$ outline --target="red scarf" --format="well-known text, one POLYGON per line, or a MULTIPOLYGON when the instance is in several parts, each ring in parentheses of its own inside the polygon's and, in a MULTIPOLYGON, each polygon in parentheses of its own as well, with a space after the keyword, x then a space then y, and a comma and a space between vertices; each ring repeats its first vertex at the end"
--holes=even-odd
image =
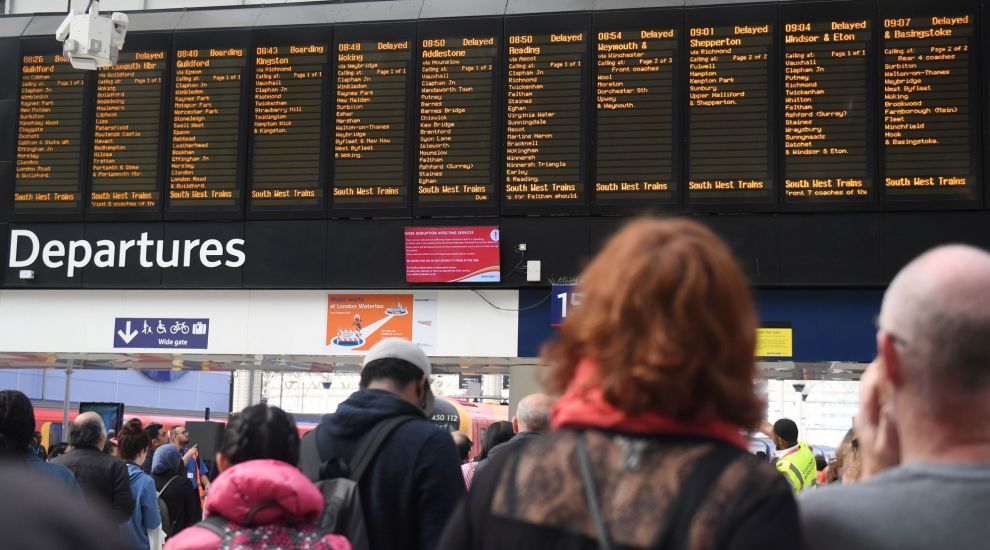
POLYGON ((741 433, 741 427, 719 420, 695 423, 681 421, 658 412, 644 412, 631 417, 605 400, 600 387, 590 384, 599 367, 591 360, 585 359, 578 364, 574 377, 563 396, 553 406, 551 412, 551 424, 554 429, 573 428, 592 428, 612 430, 637 434, 659 434, 701 436, 720 440, 748 451, 748 446, 741 433))

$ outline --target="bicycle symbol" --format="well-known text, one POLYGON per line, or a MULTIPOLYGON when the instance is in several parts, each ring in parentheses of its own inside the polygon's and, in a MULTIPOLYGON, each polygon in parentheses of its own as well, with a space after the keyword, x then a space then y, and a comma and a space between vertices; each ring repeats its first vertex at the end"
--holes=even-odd
POLYGON ((191 331, 186 321, 175 321, 170 330, 171 334, 187 334, 191 331))

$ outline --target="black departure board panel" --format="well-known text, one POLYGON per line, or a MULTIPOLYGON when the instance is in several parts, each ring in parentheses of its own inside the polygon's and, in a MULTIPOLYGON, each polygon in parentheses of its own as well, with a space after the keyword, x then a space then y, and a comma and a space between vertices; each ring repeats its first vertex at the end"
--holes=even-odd
POLYGON ((91 188, 88 195, 89 213, 116 216, 118 212, 148 212, 156 215, 161 209, 162 108, 168 87, 166 79, 169 59, 169 40, 166 36, 156 40, 136 38, 128 43, 128 48, 120 52, 117 65, 97 71, 95 102, 95 123, 93 135, 91 188))
POLYGON ((874 14, 868 3, 831 3, 782 6, 783 45, 782 50, 783 154, 781 158, 783 201, 785 205, 825 205, 875 202, 875 111, 873 107, 875 100, 874 14))
POLYGON ((334 39, 334 98, 335 116, 332 187, 332 209, 338 212, 401 212, 409 209, 410 189, 410 135, 413 128, 410 117, 414 67, 415 25, 384 25, 337 27, 334 39))
POLYGON ((547 213, 585 210, 587 205, 585 186, 587 87, 590 17, 582 16, 507 18, 505 23, 506 53, 505 169, 502 211, 506 213, 547 213))
POLYGON ((420 24, 418 38, 420 44, 419 65, 418 126, 415 210, 417 214, 450 212, 453 208, 458 213, 497 213, 499 172, 495 146, 500 78, 499 49, 501 45, 501 22, 497 20, 475 20, 452 24, 446 21, 420 24))
POLYGON ((243 177, 240 159, 244 111, 247 107, 244 94, 250 44, 244 39, 232 39, 222 36, 213 37, 201 35, 193 39, 175 38, 174 73, 171 138, 171 158, 168 177, 168 212, 195 216, 207 212, 240 213, 242 202, 243 177))
POLYGON ((679 200, 678 183, 680 179, 680 122, 679 111, 681 11, 660 11, 623 14, 596 14, 595 19, 595 110, 596 118, 594 204, 597 210, 606 210, 615 204, 637 208, 676 204, 679 200))
POLYGON ((687 112, 687 195, 689 205, 771 206, 776 203, 775 178, 775 116, 777 7, 773 6, 751 6, 743 10, 727 8, 688 10, 686 17, 688 107, 687 112))
POLYGON ((889 2, 881 11, 883 26, 882 86, 883 100, 883 128, 882 157, 884 196, 886 202, 920 201, 924 205, 944 200, 972 202, 979 199, 979 176, 980 110, 977 17, 980 9, 976 2, 889 2))
POLYGON ((323 212, 328 169, 326 152, 329 144, 322 129, 323 113, 330 107, 324 99, 325 83, 329 82, 330 36, 329 30, 305 30, 259 31, 266 36, 256 39, 253 86, 253 109, 251 117, 251 170, 249 184, 249 213, 277 211, 294 215, 306 211, 323 212))
POLYGON ((86 71, 74 70, 61 54, 30 53, 26 47, 21 60, 18 123, 16 141, 15 174, 13 201, 13 212, 15 216, 37 213, 52 214, 56 213, 79 214, 82 208, 82 138, 85 110, 86 71))

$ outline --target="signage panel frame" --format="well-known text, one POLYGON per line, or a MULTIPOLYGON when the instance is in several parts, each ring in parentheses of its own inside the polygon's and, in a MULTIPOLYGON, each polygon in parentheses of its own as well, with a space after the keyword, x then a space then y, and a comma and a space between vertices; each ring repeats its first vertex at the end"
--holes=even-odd
MULTIPOLYGON (((375 40, 408 40, 410 44, 410 64, 406 76, 405 120, 403 139, 403 173, 401 185, 405 188, 406 192, 403 203, 395 206, 374 205, 350 207, 337 204, 333 197, 336 181, 336 163, 333 152, 334 138, 330 142, 330 185, 328 193, 329 213, 330 219, 345 218, 371 218, 411 217, 412 209, 414 154, 410 145, 415 138, 417 126, 414 116, 414 107, 418 77, 418 66, 417 29, 415 21, 401 22, 340 24, 334 26, 331 56, 331 79, 328 94, 324 100, 335 106, 337 87, 337 72, 339 68, 335 58, 338 53, 338 43, 345 42, 375 40)), ((337 117, 335 107, 328 132, 335 137, 337 117)))
POLYGON ((592 47, 592 12, 549 15, 537 15, 505 16, 502 52, 503 76, 503 97, 508 98, 509 85, 508 80, 509 36, 522 33, 547 34, 569 32, 585 32, 587 37, 581 72, 580 97, 580 112, 583 122, 580 126, 579 158, 581 163, 579 171, 578 187, 581 191, 581 203, 564 205, 523 203, 513 204, 506 201, 506 185, 505 176, 508 112, 507 100, 502 103, 502 116, 503 140, 501 153, 503 162, 499 184, 500 188, 501 214, 506 215, 548 215, 563 214, 580 215, 589 213, 589 160, 591 156, 590 137, 591 106, 589 101, 590 95, 592 47))
POLYGON ((253 74, 253 57, 251 50, 253 43, 253 31, 249 29, 198 31, 174 31, 171 53, 167 135, 162 142, 169 144, 166 149, 165 174, 163 186, 164 220, 228 221, 244 219, 246 187, 247 128, 252 105, 248 82, 253 74), (170 192, 170 178, 172 159, 175 89, 177 73, 177 61, 176 52, 180 49, 201 49, 205 48, 244 48, 245 63, 240 82, 240 106, 238 122, 237 152, 235 188, 239 194, 236 206, 221 208, 210 206, 193 207, 189 206, 175 207, 171 205, 170 192))
POLYGON ((413 213, 415 217, 485 217, 498 215, 501 199, 504 141, 502 130, 504 123, 504 60, 503 51, 505 47, 502 17, 481 17, 466 19, 420 20, 417 25, 417 46, 414 59, 417 67, 414 108, 415 135, 413 153, 413 177, 410 182, 413 199, 413 213), (418 182, 419 172, 420 141, 418 137, 422 80, 421 68, 422 58, 422 41, 431 37, 481 35, 494 35, 497 52, 494 59, 491 105, 490 151, 489 155, 491 195, 486 204, 465 206, 451 205, 436 205, 420 202, 418 182))
MULTIPOLYGON (((3 189, 5 200, 9 206, 9 220, 13 222, 80 222, 84 220, 85 212, 85 198, 89 192, 87 183, 91 165, 91 159, 87 158, 86 153, 92 147, 93 109, 89 98, 95 95, 95 76, 88 71, 80 71, 84 80, 82 104, 82 119, 80 130, 77 192, 80 194, 78 206, 72 209, 34 209, 26 211, 18 211, 13 200, 13 195, 16 189, 16 155, 12 160, 12 171, 9 190, 3 189)), ((21 101, 21 82, 23 66, 23 58, 28 55, 49 55, 62 53, 61 45, 47 37, 33 37, 21 39, 20 58, 16 63, 17 70, 16 74, 17 90, 14 129, 14 147, 15 153, 20 130, 19 113, 21 101)))
MULTIPOLYGON (((690 114, 689 94, 684 94, 682 103, 683 117, 684 154, 683 175, 684 211, 695 213, 719 213, 773 212, 779 209, 779 191, 780 181, 778 165, 777 122, 778 105, 778 81, 781 50, 779 4, 758 3, 749 5, 743 14, 736 6, 696 7, 684 8, 684 32, 686 36, 682 56, 690 59, 690 31, 692 27, 769 23, 773 27, 770 34, 772 40, 767 54, 774 57, 767 60, 766 97, 767 115, 767 184, 770 188, 767 200, 738 199, 715 196, 699 201, 692 201, 688 184, 691 178, 690 114)), ((686 75, 690 72, 690 63, 686 61, 684 69, 686 75)), ((685 77, 683 86, 689 86, 689 75, 685 77)))
POLYGON ((95 210, 91 207, 93 188, 93 178, 92 161, 95 148, 95 109, 97 98, 97 73, 94 77, 94 86, 87 103, 93 111, 93 120, 88 157, 91 167, 87 174, 87 186, 84 203, 87 221, 161 221, 164 209, 168 154, 169 149, 161 145, 167 142, 169 135, 169 120, 171 99, 172 72, 174 64, 172 42, 172 33, 155 32, 128 34, 125 51, 131 51, 153 49, 161 49, 166 52, 165 69, 162 76, 159 110, 159 146, 156 171, 157 205, 154 209, 115 209, 95 210))
MULTIPOLYGON (((985 131, 983 111, 987 108, 982 102, 983 78, 982 26, 980 0, 941 0, 933 7, 932 2, 924 0, 878 0, 879 7, 877 20, 878 30, 877 62, 878 80, 876 88, 882 87, 884 73, 882 56, 885 43, 880 34, 884 31, 884 18, 893 18, 923 16, 931 17, 933 13, 947 15, 957 11, 964 11, 971 14, 975 19, 969 63, 969 106, 978 112, 970 112, 970 119, 975 121, 970 130, 970 165, 975 184, 974 197, 967 199, 946 198, 936 199, 929 197, 891 198, 887 196, 884 183, 886 150, 882 143, 883 122, 882 97, 877 98, 878 139, 879 143, 877 161, 878 169, 877 190, 883 211, 927 211, 979 209, 984 203, 985 188, 983 164, 980 159, 981 155, 986 155, 983 144, 985 131)), ((990 170, 990 161, 987 161, 988 170, 990 170)))
POLYGON ((330 180, 330 167, 332 144, 333 108, 331 91, 333 67, 333 26, 319 26, 266 28, 255 28, 251 49, 250 66, 250 81, 248 85, 249 105, 245 167, 247 176, 244 189, 246 220, 310 219, 324 219, 327 215, 328 196, 332 191, 330 180), (255 176, 253 161, 255 140, 252 128, 255 105, 254 100, 257 48, 263 46, 285 46, 294 45, 302 42, 313 43, 317 42, 326 43, 327 60, 323 67, 320 121, 320 138, 318 175, 320 192, 319 205, 310 207, 288 206, 258 208, 253 206, 251 196, 255 176))
POLYGON ((781 3, 778 33, 782 37, 786 35, 784 25, 794 19, 815 23, 835 19, 863 18, 869 20, 871 33, 866 52, 866 96, 865 100, 866 132, 866 175, 872 178, 871 198, 859 201, 825 201, 788 202, 785 197, 786 162, 785 139, 785 109, 784 71, 786 45, 784 38, 778 38, 780 51, 779 62, 781 69, 778 73, 780 78, 778 96, 778 150, 777 154, 779 171, 778 190, 781 212, 854 211, 877 210, 880 206, 879 143, 882 121, 878 114, 880 103, 878 65, 880 43, 881 23, 877 15, 877 0, 858 0, 836 1, 832 0, 799 4, 781 3))
MULTIPOLYGON (((588 160, 590 164, 588 189, 591 214, 641 214, 647 212, 678 212, 683 209, 685 196, 684 179, 685 142, 683 138, 685 130, 683 123, 686 59, 684 34, 685 24, 684 10, 680 8, 662 8, 657 9, 603 11, 594 12, 592 38, 589 57, 594 68, 589 84, 594 88, 597 82, 598 33, 610 30, 625 30, 630 27, 647 25, 668 27, 672 25, 677 29, 676 44, 672 73, 671 170, 672 198, 645 202, 639 199, 630 199, 598 202, 596 186, 598 178, 598 113, 594 101, 589 101, 591 146, 588 160)), ((589 93, 597 93, 596 88, 589 93)))

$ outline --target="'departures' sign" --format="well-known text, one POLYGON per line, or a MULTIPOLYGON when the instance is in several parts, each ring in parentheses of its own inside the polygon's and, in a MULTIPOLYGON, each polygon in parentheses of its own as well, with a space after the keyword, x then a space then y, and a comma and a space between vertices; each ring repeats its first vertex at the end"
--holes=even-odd
POLYGON ((67 277, 74 277, 80 269, 91 265, 98 268, 118 268, 127 267, 128 263, 145 268, 173 268, 200 265, 208 268, 225 267, 235 268, 243 266, 247 258, 243 249, 246 240, 238 238, 223 241, 216 239, 153 240, 143 231, 137 239, 115 240, 98 240, 94 243, 87 240, 51 240, 42 244, 36 233, 23 229, 13 229, 10 233, 10 242, 8 264, 10 268, 26 268, 37 267, 38 262, 48 269, 64 270, 67 277))

